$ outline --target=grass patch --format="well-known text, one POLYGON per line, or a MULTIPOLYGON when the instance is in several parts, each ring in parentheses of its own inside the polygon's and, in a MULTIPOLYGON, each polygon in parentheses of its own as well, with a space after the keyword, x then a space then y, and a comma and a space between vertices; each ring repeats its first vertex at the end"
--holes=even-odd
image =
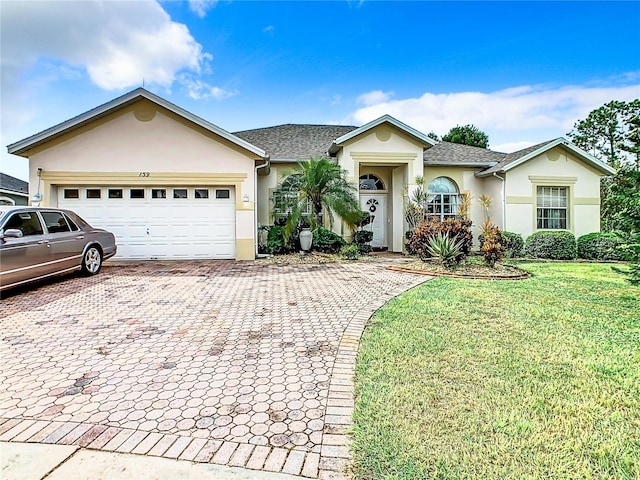
POLYGON ((393 300, 374 316, 363 337, 356 369, 356 402, 353 446, 355 477, 359 479, 578 479, 639 479, 640 471, 640 288, 631 285, 608 265, 575 263, 531 263, 519 265, 534 274, 530 279, 518 281, 490 281, 437 278, 393 300))

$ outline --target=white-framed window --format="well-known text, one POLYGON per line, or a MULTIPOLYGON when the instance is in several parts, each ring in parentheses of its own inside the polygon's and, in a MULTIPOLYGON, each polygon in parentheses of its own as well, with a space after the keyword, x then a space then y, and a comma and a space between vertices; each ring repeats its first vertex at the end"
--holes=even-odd
POLYGON ((569 191, 568 187, 548 186, 537 186, 537 229, 567 229, 568 225, 568 199, 569 191))
MULTIPOLYGON (((291 191, 292 187, 301 175, 302 174, 291 174, 284 179, 279 190, 273 194, 273 200, 274 204, 273 211, 274 220, 285 218, 291 214, 292 209, 291 205, 297 201, 298 197, 298 193, 295 191, 291 191)), ((303 212, 303 216, 311 215, 312 210, 311 203, 309 202, 303 212)))
POLYGON ((437 177, 428 185, 427 189, 428 199, 427 212, 431 215, 438 217, 442 220, 446 218, 455 218, 458 211, 458 205, 460 198, 458 187, 454 181, 447 177, 437 177))
POLYGON ((384 184, 381 179, 377 176, 373 174, 364 174, 359 177, 359 190, 385 190, 384 184))

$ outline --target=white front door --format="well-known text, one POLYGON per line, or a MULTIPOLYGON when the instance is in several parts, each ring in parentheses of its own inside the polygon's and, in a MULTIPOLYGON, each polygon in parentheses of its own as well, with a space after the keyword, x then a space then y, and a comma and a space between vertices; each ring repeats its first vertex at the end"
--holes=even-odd
POLYGON ((364 227, 364 229, 373 231, 373 239, 370 245, 375 248, 383 248, 387 247, 386 234, 386 195, 382 194, 372 195, 368 194, 360 196, 361 207, 364 211, 369 212, 372 217, 372 222, 368 225, 364 227))

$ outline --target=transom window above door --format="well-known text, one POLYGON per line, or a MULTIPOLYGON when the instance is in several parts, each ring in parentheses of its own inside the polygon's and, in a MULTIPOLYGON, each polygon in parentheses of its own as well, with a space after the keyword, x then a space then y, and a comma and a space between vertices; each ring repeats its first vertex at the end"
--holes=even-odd
POLYGON ((455 182, 451 179, 447 177, 437 177, 427 186, 428 200, 428 207, 427 209, 429 214, 438 217, 442 220, 446 218, 455 218, 458 211, 458 205, 460 197, 458 188, 455 182))
POLYGON ((384 184, 380 178, 373 174, 364 174, 359 177, 359 190, 385 190, 384 184))

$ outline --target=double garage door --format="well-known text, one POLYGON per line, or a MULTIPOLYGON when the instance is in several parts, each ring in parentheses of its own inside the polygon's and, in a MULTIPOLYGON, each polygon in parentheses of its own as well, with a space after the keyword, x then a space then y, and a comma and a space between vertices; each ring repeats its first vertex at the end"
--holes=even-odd
POLYGON ((115 234, 118 248, 117 259, 235 259, 235 193, 233 187, 203 187, 161 186, 157 187, 137 186, 116 187, 108 186, 58 186, 58 207, 74 211, 95 227, 103 228, 115 234))

